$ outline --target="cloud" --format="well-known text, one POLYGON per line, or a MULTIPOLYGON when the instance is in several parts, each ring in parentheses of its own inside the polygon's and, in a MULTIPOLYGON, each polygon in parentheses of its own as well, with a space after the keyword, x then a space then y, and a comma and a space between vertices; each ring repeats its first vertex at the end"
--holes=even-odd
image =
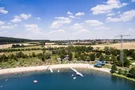
POLYGON ((73 21, 69 18, 65 17, 55 17, 55 19, 51 25, 50 27, 53 28, 58 28, 64 25, 65 24, 69 24, 73 21))
POLYGON ((105 16, 112 16, 116 14, 114 13, 110 13, 105 16))
POLYGON ((83 23, 75 23, 75 25, 74 23, 72 27, 71 25, 71 29, 74 30, 76 30, 75 34, 76 33, 85 32, 89 32, 83 25, 85 24, 83 23))
POLYGON ((68 17, 73 18, 77 18, 75 16, 71 15, 68 17))
POLYGON ((82 16, 86 14, 83 12, 79 12, 74 15, 76 16, 82 16))
POLYGON ((109 30, 110 28, 103 26, 101 27, 96 28, 94 29, 101 30, 109 30))
POLYGON ((19 25, 15 24, 13 25, 4 25, 0 26, 0 29, 13 29, 19 25))
POLYGON ((90 25, 93 26, 98 26, 103 25, 103 22, 101 22, 97 20, 86 20, 85 23, 90 25))
POLYGON ((18 16, 14 16, 14 19, 10 21, 14 23, 20 22, 23 20, 21 19, 28 20, 31 16, 31 14, 23 14, 25 13, 21 14, 18 16))
POLYGON ((94 15, 101 14, 109 13, 114 9, 118 9, 122 7, 127 5, 127 3, 122 3, 118 0, 109 0, 104 4, 98 5, 92 8, 91 9, 91 10, 94 15))
POLYGON ((116 22, 123 21, 124 22, 132 20, 135 16, 135 10, 129 10, 131 11, 127 11, 122 14, 120 14, 118 18, 107 17, 106 21, 107 20, 109 22, 116 22))
POLYGON ((25 27, 27 28, 25 29, 34 33, 39 33, 41 29, 42 28, 38 28, 40 27, 36 24, 26 24, 25 27))
POLYGON ((18 16, 14 16, 14 19, 10 21, 14 23, 21 22, 22 21, 20 17, 18 16))
POLYGON ((69 18, 76 18, 73 14, 73 12, 72 14, 69 10, 67 13, 69 16, 69 18))
POLYGON ((60 30, 55 30, 48 32, 51 33, 62 32, 66 32, 62 29, 58 29, 60 30))
POLYGON ((0 13, 5 14, 9 13, 8 12, 8 11, 3 8, 5 7, 0 7, 0 13))
POLYGON ((68 15, 72 15, 73 13, 72 14, 69 10, 67 13, 68 15))
POLYGON ((75 30, 79 30, 84 28, 83 27, 80 23, 75 23, 75 25, 74 23, 72 27, 71 25, 71 29, 75 30))
POLYGON ((0 22, 0 26, 5 24, 5 22, 1 21, 0 22))
POLYGON ((31 14, 26 14, 22 13, 24 14, 20 14, 20 18, 22 18, 26 20, 30 18, 31 16, 31 14))
POLYGON ((41 19, 42 18, 38 17, 34 19, 41 20, 41 19))
POLYGON ((135 0, 131 0, 131 2, 135 2, 135 0))

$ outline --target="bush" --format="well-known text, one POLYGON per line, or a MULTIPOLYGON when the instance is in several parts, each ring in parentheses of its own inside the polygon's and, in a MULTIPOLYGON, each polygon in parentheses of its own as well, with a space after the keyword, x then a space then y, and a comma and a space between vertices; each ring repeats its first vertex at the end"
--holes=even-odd
POLYGON ((124 75, 124 70, 120 69, 118 70, 118 74, 120 74, 124 75))
POLYGON ((115 73, 117 71, 117 67, 114 63, 111 68, 111 73, 115 73))
POLYGON ((135 67, 134 67, 130 69, 129 72, 128 76, 135 78, 135 67))

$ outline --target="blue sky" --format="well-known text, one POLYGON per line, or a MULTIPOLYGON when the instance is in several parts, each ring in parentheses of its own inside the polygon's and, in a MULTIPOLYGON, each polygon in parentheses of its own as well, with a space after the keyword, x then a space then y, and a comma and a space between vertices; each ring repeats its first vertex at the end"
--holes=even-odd
POLYGON ((128 37, 125 38, 135 38, 135 0, 82 0, 0 0, 0 36, 17 37, 21 38, 36 39, 44 39, 57 40, 78 39, 93 39, 116 38, 115 36, 122 34, 127 34, 132 36, 128 37))

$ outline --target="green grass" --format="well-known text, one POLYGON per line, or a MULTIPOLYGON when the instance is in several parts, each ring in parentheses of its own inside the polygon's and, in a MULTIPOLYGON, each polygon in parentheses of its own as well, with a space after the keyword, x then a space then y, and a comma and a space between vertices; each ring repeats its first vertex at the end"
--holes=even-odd
POLYGON ((31 58, 23 59, 25 58, 21 58, 16 61, 17 60, 9 60, 6 62, 0 62, 0 67, 3 68, 10 68, 21 67, 32 66, 36 66, 45 64, 46 63, 41 60, 37 58, 31 58))
MULTIPOLYGON (((20 51, 23 52, 23 53, 28 55, 31 54, 33 52, 36 54, 44 52, 41 50, 31 50, 29 51, 20 51)), ((0 53, 0 55, 5 54, 5 55, 16 54, 17 52, 21 52, 19 51, 11 51, 13 52, 8 52, 0 53)))
POLYGON ((127 77, 127 76, 115 73, 112 74, 112 75, 124 78, 128 80, 130 80, 135 82, 135 79, 133 78, 127 77))

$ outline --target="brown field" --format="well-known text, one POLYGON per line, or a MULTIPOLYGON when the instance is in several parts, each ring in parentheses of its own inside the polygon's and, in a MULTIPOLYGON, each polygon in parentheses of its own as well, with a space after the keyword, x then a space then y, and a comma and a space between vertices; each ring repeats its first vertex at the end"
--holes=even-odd
MULTIPOLYGON (((100 47, 98 48, 102 49, 107 46, 108 47, 113 47, 119 49, 121 48, 121 44, 119 43, 115 43, 117 44, 105 44, 97 45, 93 45, 91 46, 95 48, 100 47)), ((123 43, 123 49, 135 49, 135 42, 129 42, 127 43, 123 43)))
MULTIPOLYGON (((98 48, 102 49, 107 46, 108 47, 113 47, 119 49, 121 48, 120 45, 121 47, 120 43, 115 43, 117 44, 106 44, 92 45, 45 45, 45 48, 51 47, 55 48, 58 47, 62 47, 75 46, 91 46, 95 48, 100 47, 98 48)), ((123 43, 123 49, 135 49, 135 42, 126 42, 128 43, 123 43)), ((7 44, 3 45, 0 45, 0 49, 7 48, 11 48, 12 44, 7 44)), ((43 48, 40 46, 31 46, 29 47, 23 47, 26 48, 43 48)), ((25 46, 28 46, 33 44, 24 43, 25 46)))
MULTIPOLYGON (((119 49, 121 48, 121 44, 119 43, 115 43, 117 44, 104 44, 94 45, 90 45, 95 48, 99 47, 100 49, 104 49, 104 47, 111 47, 119 49)), ((135 49, 135 42, 126 42, 128 43, 123 43, 123 49, 135 49)), ((45 46, 45 48, 50 47, 67 47, 71 45, 46 45, 48 46, 45 46)), ((72 45, 73 46, 91 46, 89 45, 72 45)))
MULTIPOLYGON (((0 45, 0 49, 2 49, 11 48, 12 46, 12 44, 2 44, 4 45, 0 45)), ((33 45, 35 44, 24 43, 20 43, 26 46, 33 45)))

